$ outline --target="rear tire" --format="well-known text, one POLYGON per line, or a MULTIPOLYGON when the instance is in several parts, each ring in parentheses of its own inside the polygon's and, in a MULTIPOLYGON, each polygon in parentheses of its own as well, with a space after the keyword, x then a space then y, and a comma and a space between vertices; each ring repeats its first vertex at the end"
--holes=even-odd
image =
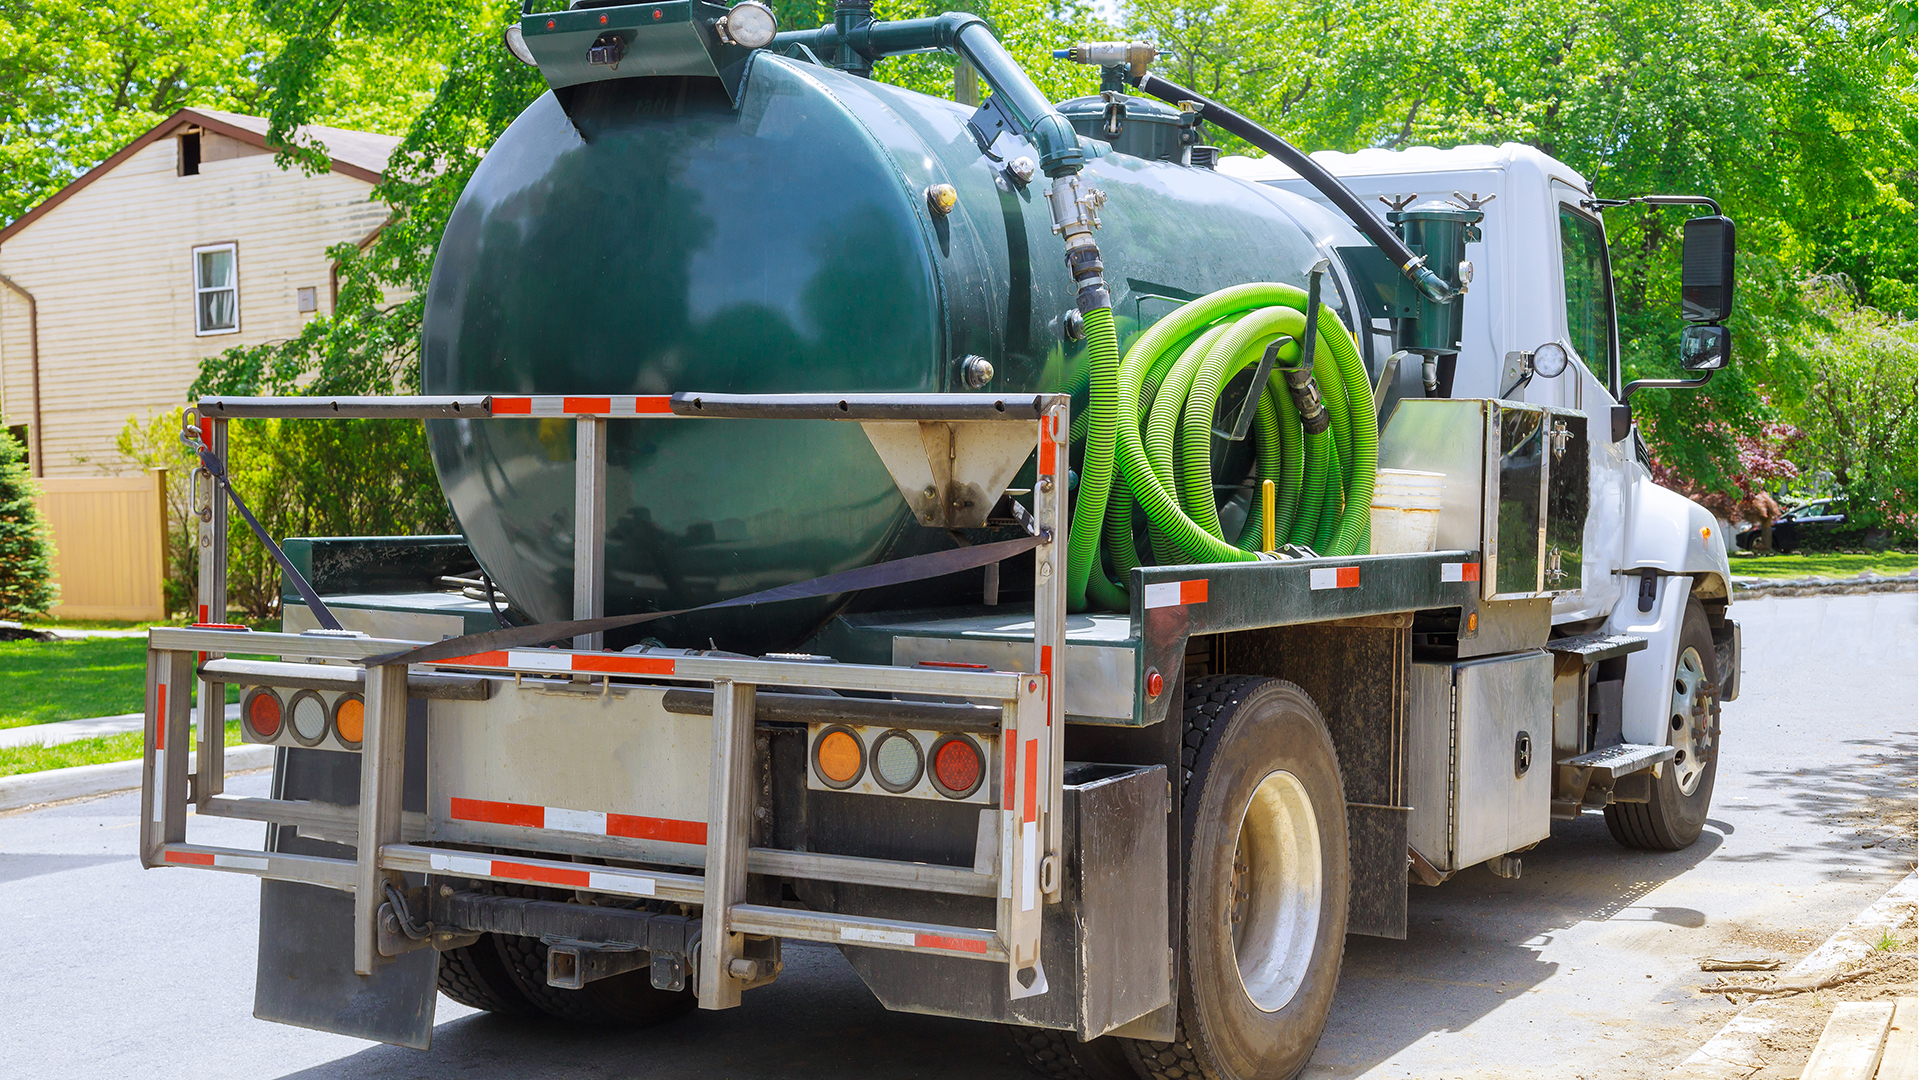
POLYGON ((508 1016, 529 1017, 539 1015, 539 1011, 517 988, 501 959, 492 934, 483 934, 475 943, 441 952, 438 971, 438 990, 458 1003, 472 1008, 508 1016))
POLYGON ((1688 600, 1677 648, 1671 712, 1666 728, 1669 743, 1679 748, 1676 759, 1662 766, 1660 776, 1653 781, 1652 800, 1646 803, 1617 803, 1606 807, 1603 814, 1614 839, 1624 846, 1635 849, 1673 851, 1687 848, 1700 837, 1709 810, 1716 773, 1720 738, 1719 676, 1710 623, 1699 601, 1688 600))
POLYGON ((1017 1049, 1027 1063, 1038 1075, 1056 1080, 1139 1080, 1144 1075, 1136 1069, 1124 1046, 1125 1040, 1102 1036, 1089 1042, 1080 1040, 1071 1032, 1009 1025, 1007 1029, 1017 1049))
POLYGON ((1121 1041, 1141 1076, 1162 1080, 1290 1080, 1305 1069, 1324 1030, 1342 963, 1350 881, 1344 791, 1338 760, 1324 721, 1309 697, 1292 683, 1259 677, 1214 676, 1187 683, 1185 701, 1182 954, 1176 1032, 1173 1042, 1121 1041))

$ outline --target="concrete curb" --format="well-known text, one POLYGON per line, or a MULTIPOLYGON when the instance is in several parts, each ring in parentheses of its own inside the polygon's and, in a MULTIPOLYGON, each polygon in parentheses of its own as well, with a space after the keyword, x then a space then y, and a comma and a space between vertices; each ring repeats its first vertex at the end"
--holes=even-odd
MULTIPOLYGON (((1778 983, 1802 982, 1815 983, 1848 967, 1872 952, 1882 933, 1913 919, 1920 896, 1920 872, 1910 873, 1872 905, 1780 977, 1778 983)), ((1742 1080, 1766 1065, 1761 1040, 1775 1028, 1775 1022, 1753 1013, 1754 1005, 1769 999, 1762 998, 1744 1008, 1704 1045, 1667 1074, 1667 1080, 1742 1080)))
POLYGON ((1815 595, 1852 595, 1920 591, 1920 572, 1885 577, 1869 573, 1850 578, 1806 578, 1779 580, 1735 577, 1731 600, 1765 597, 1793 597, 1815 595))
MULTIPOLYGON (((71 767, 0 778, 0 812, 29 806, 106 794, 141 787, 143 761, 135 760, 71 767)), ((225 763, 228 774, 272 766, 274 746, 248 744, 226 747, 225 763)))

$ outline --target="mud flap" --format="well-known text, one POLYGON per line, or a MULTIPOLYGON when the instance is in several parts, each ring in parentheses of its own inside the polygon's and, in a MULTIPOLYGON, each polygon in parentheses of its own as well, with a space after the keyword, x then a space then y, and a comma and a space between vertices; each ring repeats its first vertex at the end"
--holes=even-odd
MULTIPOLYGON (((353 971, 353 898, 350 892, 296 882, 262 880, 255 1018, 423 1050, 429 1048, 437 1003, 438 951, 421 948, 386 961, 369 977, 353 971)), ((349 806, 358 805, 360 760, 357 754, 286 748, 276 752, 273 798, 313 800, 349 806)), ((410 701, 403 806, 410 811, 425 810, 425 702, 410 701)), ((353 847, 306 835, 289 826, 269 826, 268 851, 353 859, 353 847)))
POLYGON ((351 893, 302 883, 269 880, 262 883, 259 954, 254 1013, 256 1018, 424 1050, 430 1046, 436 1003, 439 952, 420 948, 387 961, 370 976, 358 976, 353 969, 351 893))

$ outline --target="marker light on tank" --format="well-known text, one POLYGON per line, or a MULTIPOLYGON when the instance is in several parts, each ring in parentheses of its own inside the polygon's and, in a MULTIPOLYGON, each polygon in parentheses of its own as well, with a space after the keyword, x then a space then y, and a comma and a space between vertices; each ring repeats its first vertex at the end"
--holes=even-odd
POLYGON ((726 38, 730 43, 750 48, 761 48, 770 44, 774 39, 777 29, 777 20, 772 8, 758 0, 745 0, 731 8, 720 24, 726 38))

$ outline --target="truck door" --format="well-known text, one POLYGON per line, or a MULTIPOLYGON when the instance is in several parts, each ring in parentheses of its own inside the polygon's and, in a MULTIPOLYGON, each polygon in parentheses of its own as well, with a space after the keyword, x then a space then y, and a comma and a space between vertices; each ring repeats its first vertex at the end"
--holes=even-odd
POLYGON ((1621 590, 1616 572, 1623 564, 1629 494, 1636 465, 1630 438, 1612 441, 1611 412, 1619 382, 1619 361, 1613 284, 1603 226, 1599 218, 1579 204, 1585 193, 1556 180, 1552 186, 1560 260, 1560 325, 1573 360, 1561 377, 1530 387, 1529 398, 1583 411, 1588 415, 1591 505, 1584 535, 1583 574, 1580 591, 1555 598, 1552 619, 1557 623, 1603 617, 1610 612, 1621 590))

